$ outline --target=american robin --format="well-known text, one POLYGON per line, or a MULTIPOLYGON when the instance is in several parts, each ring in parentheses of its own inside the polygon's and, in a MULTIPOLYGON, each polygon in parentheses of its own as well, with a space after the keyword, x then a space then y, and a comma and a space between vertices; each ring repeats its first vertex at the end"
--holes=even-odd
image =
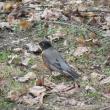
POLYGON ((73 79, 77 78, 81 75, 77 74, 77 73, 74 68, 71 67, 64 59, 57 50, 53 48, 52 43, 51 45, 50 41, 46 40, 44 40, 40 42, 39 45, 42 50, 42 56, 44 63, 49 70, 51 71, 55 71, 63 74, 72 78, 73 79))

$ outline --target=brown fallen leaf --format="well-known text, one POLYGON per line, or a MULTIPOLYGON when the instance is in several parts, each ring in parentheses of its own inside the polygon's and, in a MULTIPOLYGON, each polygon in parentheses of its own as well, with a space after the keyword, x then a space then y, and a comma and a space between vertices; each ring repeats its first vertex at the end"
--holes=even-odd
POLYGON ((103 84, 109 84, 110 82, 110 76, 106 78, 105 78, 102 80, 100 82, 101 86, 103 84))
POLYGON ((20 93, 18 91, 10 90, 12 91, 8 92, 7 98, 11 100, 12 101, 17 101, 19 99, 20 93))
POLYGON ((21 59, 21 65, 26 66, 28 66, 29 62, 31 58, 30 57, 30 53, 27 52, 27 50, 24 50, 24 54, 21 59))
POLYGON ((87 47, 85 46, 83 47, 77 47, 73 55, 75 56, 79 56, 83 55, 83 54, 91 51, 90 48, 91 47, 87 47))
POLYGON ((39 51, 40 48, 38 44, 37 46, 36 44, 32 42, 27 44, 23 47, 26 47, 27 48, 29 52, 35 52, 39 51))
POLYGON ((76 39, 76 44, 78 44, 80 46, 86 46, 86 42, 84 38, 82 36, 77 38, 76 39))
POLYGON ((14 48, 13 51, 17 53, 18 52, 22 52, 24 50, 21 48, 14 48))
POLYGON ((30 92, 33 96, 38 97, 39 97, 43 94, 45 94, 46 90, 47 89, 42 86, 33 86, 33 87, 29 89, 29 94, 30 92))
POLYGON ((19 23, 20 29, 23 30, 29 29, 32 25, 30 21, 26 20, 20 20, 19 23))
POLYGON ((33 86, 33 87, 29 89, 29 94, 31 94, 34 98, 35 100, 36 98, 37 102, 39 102, 41 105, 43 103, 43 99, 46 94, 46 88, 42 86, 33 86))
POLYGON ((31 95, 28 94, 20 98, 18 102, 21 103, 23 103, 31 106, 39 103, 38 97, 33 98, 31 95))
POLYGON ((57 92, 62 93, 71 94, 72 92, 72 94, 77 91, 79 87, 75 87, 75 85, 66 85, 63 83, 61 83, 57 85, 50 91, 53 92, 57 92))
POLYGON ((60 18, 61 14, 62 15, 60 11, 56 11, 55 9, 48 9, 46 8, 41 16, 42 19, 49 20, 58 20, 56 19, 60 18))
POLYGON ((85 88, 86 91, 89 92, 96 92, 95 88, 94 88, 91 86, 87 85, 85 88))
POLYGON ((21 65, 26 66, 28 66, 30 59, 29 57, 24 57, 26 56, 22 57, 21 61, 21 65))
POLYGON ((39 86, 44 86, 44 78, 40 79, 37 79, 36 81, 36 85, 39 86))
POLYGON ((1 22, 0 25, 1 30, 2 29, 6 27, 7 28, 11 28, 8 22, 1 22))
POLYGON ((31 69, 36 70, 38 66, 36 65, 38 64, 35 64, 31 66, 31 69))
POLYGON ((33 72, 29 72, 25 75, 23 76, 26 77, 26 78, 32 80, 30 79, 35 79, 36 78, 36 74, 33 72))
POLYGON ((35 79, 36 78, 36 74, 32 72, 28 72, 27 74, 22 77, 17 77, 13 78, 20 82, 23 83, 27 82, 29 80, 35 79))
POLYGON ((46 78, 44 80, 44 86, 48 92, 49 91, 52 90, 54 87, 55 89, 56 84, 52 82, 46 78))
POLYGON ((10 2, 12 1, 8 2, 5 2, 3 8, 4 12, 11 12, 13 8, 14 2, 10 2))
POLYGON ((96 79, 99 81, 103 79, 105 76, 106 75, 102 75, 98 73, 94 72, 92 74, 91 72, 91 77, 93 80, 96 79))
POLYGON ((67 100, 63 101, 63 105, 68 105, 66 106, 70 105, 69 106, 71 105, 74 106, 84 106, 86 104, 84 102, 78 101, 72 98, 73 99, 65 99, 67 100))
POLYGON ((83 76, 82 79, 84 81, 88 81, 89 80, 88 76, 83 76))

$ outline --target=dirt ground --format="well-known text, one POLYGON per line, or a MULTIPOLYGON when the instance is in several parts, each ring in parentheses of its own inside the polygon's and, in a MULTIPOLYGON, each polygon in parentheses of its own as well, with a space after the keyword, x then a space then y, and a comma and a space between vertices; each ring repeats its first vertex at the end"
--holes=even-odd
MULTIPOLYGON (((59 96, 58 94, 54 94, 54 93, 44 98, 44 104, 39 107, 38 106, 38 110, 62 110, 60 109, 67 110, 73 109, 78 110, 98 110, 102 108, 107 108, 105 107, 109 105, 109 100, 101 96, 101 94, 97 92, 98 93, 86 93, 86 91, 84 89, 85 85, 86 85, 89 83, 93 84, 95 88, 99 91, 103 91, 103 89, 109 87, 101 87, 93 82, 92 81, 92 80, 88 82, 82 81, 82 79, 79 79, 80 87, 81 85, 81 90, 78 92, 71 95, 61 96, 63 95, 59 96), (79 101, 81 101, 87 103, 87 104, 80 108, 75 106, 70 103, 69 105, 68 103, 70 102, 66 102, 66 100, 72 100, 73 97, 79 101)), ((31 30, 33 31, 29 33, 29 34, 26 32, 19 32, 12 34, 14 33, 6 32, 2 32, 1 35, 2 36, 0 39, 1 45, 0 43, 2 52, 11 50, 18 47, 21 48, 26 44, 32 42, 37 43, 39 39, 39 41, 44 38, 32 38, 31 36, 32 36, 36 37, 34 32, 33 32, 34 29, 31 30), (38 40, 36 41, 35 39, 36 39, 38 40)), ((22 75, 23 72, 27 72, 30 71, 30 68, 24 69, 18 66, 15 68, 17 66, 12 65, 12 67, 5 62, 9 61, 7 59, 0 63, 1 71, 1 77, 5 77, 10 83, 10 78, 9 73, 16 75, 20 73, 22 75)), ((79 68, 82 73, 83 71, 83 73, 82 77, 86 75, 88 76, 88 75, 94 71, 91 68, 91 63, 88 63, 88 61, 89 60, 80 58, 80 60, 86 60, 83 62, 84 61, 79 62, 79 61, 72 62, 75 66, 79 68), (89 65, 88 68, 86 63, 90 64, 89 65)), ((12 108, 16 110, 36 110, 36 104, 35 107, 30 107, 23 104, 17 104, 17 105, 11 102, 7 102, 6 100, 6 104, 2 104, 7 107, 0 110, 6 110, 4 109, 11 110, 12 110, 12 108)), ((43 65, 41 58, 40 54, 36 59, 36 63, 40 66, 36 68, 38 69, 33 71, 38 74, 38 78, 39 77, 43 76, 41 74, 50 74, 48 70, 47 69, 41 70, 43 69, 39 67, 43 65)), ((56 49, 57 48, 58 50, 62 50, 61 53, 66 59, 68 59, 68 55, 66 52, 67 48, 66 50, 61 46, 63 42, 64 41, 59 41, 54 43, 56 49), (58 44, 60 45, 57 45, 58 44)), ((64 82, 67 83, 74 83, 73 81, 69 80, 66 81, 66 80, 61 77, 62 78, 58 78, 52 79, 53 82, 58 83, 64 82)), ((8 93, 4 90, 6 89, 10 89, 11 88, 5 85, 6 86, 4 89, 2 87, 2 92, 4 92, 8 93)), ((13 86, 16 88, 17 85, 13 86)), ((23 89, 22 86, 19 88, 23 89)), ((95 70, 96 71, 101 71, 99 70, 95 70)), ((70 61, 71 63, 71 59, 70 57, 70 61)), ((12 51, 11 55, 13 53, 12 51)), ((12 86, 11 84, 10 86, 12 86)), ((6 93, 2 93, 4 94, 6 93)))
MULTIPOLYGON (((92 14, 83 14, 83 19, 81 18, 82 16, 76 16, 80 12, 75 11, 76 15, 70 13, 72 11, 67 8, 67 12, 63 13, 68 17, 69 21, 61 22, 65 19, 57 20, 45 20, 37 21, 31 28, 23 30, 19 29, 15 30, 5 29, 0 31, 0 110, 110 110, 110 82, 108 78, 110 77, 110 46, 109 25, 108 21, 100 22, 99 25, 94 21, 102 20, 104 13, 109 19, 109 15, 105 12, 100 12, 98 16, 92 14), (40 52, 37 56, 35 52, 32 52, 32 44, 38 45, 38 43, 48 37, 55 49, 57 49, 67 62, 72 65, 81 76, 81 77, 75 80, 72 80, 61 75, 53 75, 50 79, 50 71, 44 67, 42 57, 40 52), (46 79, 40 82, 40 83, 44 83, 46 89, 45 94, 38 103, 36 103, 35 96, 29 93, 30 88, 39 84, 39 80, 39 79, 46 79), (36 77, 23 82, 18 80, 20 77, 23 81, 24 76, 31 71, 36 77), (73 24, 74 19, 82 22, 83 26, 76 23, 77 27, 73 24), (62 88, 66 89, 72 86, 72 90, 70 89, 65 92, 62 92, 62 88), (84 25, 90 20, 92 22, 88 25, 89 29, 84 25), (56 88, 54 87, 59 87, 57 92, 51 92, 56 88), (26 45, 30 45, 31 51, 29 51, 29 48, 26 48, 26 45), (107 34, 103 34, 104 31, 107 34), (23 64, 24 61, 27 64, 23 64), (25 96, 25 100, 23 99, 25 96)), ((60 2, 66 4, 66 0, 60 2)), ((100 4, 98 4, 99 8, 100 10, 100 4)), ((109 7, 105 8, 109 10, 109 7)), ((71 6, 70 4, 66 6, 71 6)), ((83 4, 84 8, 86 6, 83 4)), ((60 6, 60 7, 62 11, 62 7, 60 6)), ((47 1, 51 4, 51 2, 47 1)))

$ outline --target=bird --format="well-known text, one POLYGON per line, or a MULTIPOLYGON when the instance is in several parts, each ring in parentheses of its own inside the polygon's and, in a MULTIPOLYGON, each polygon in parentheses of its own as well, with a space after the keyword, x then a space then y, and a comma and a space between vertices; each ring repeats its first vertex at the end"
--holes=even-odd
POLYGON ((67 76, 68 77, 72 78, 73 80, 77 78, 79 78, 80 75, 76 72, 74 68, 69 65, 70 64, 66 62, 66 61, 56 49, 54 48, 49 40, 41 40, 43 41, 39 42, 39 47, 41 48, 42 52, 42 58, 44 63, 48 69, 52 72, 54 72, 55 71, 67 76))

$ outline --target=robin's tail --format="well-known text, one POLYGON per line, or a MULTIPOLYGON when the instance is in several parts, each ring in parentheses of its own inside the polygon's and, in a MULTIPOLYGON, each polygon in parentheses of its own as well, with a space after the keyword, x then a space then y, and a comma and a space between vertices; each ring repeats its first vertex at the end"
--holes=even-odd
POLYGON ((72 79, 76 79, 80 77, 80 75, 72 68, 66 71, 70 74, 69 75, 72 79))

